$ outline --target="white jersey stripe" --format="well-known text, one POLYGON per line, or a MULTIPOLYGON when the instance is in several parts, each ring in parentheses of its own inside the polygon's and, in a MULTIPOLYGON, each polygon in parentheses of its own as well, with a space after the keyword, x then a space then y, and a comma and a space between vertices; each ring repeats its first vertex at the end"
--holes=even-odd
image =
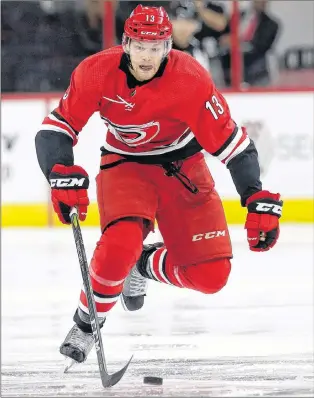
POLYGON ((244 134, 242 129, 240 128, 239 128, 235 136, 228 146, 226 147, 222 153, 217 156, 217 158, 221 161, 222 161, 228 157, 235 148, 238 143, 241 139, 243 135, 244 134))
POLYGON ((51 113, 47 117, 53 121, 55 121, 67 127, 73 134, 74 135, 76 135, 75 131, 72 128, 68 123, 62 121, 57 118, 51 113))
POLYGON ((249 137, 246 137, 246 138, 235 150, 229 157, 228 156, 224 163, 225 163, 226 166, 230 160, 234 158, 234 157, 242 152, 249 146, 250 142, 250 141, 249 137))
POLYGON ((54 131, 59 132, 65 134, 71 138, 73 140, 74 138, 72 134, 66 130, 56 126, 52 124, 44 123, 41 126, 40 130, 44 131, 46 130, 50 131, 54 131))

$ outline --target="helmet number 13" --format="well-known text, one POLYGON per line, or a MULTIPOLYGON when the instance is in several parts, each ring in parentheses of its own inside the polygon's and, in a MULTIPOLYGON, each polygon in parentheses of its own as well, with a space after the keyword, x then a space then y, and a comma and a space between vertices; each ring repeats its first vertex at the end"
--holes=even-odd
POLYGON ((216 96, 212 96, 211 101, 206 101, 205 105, 206 109, 210 110, 215 120, 218 120, 219 116, 223 114, 224 112, 224 110, 222 106, 218 100, 216 96))
POLYGON ((153 15, 146 15, 146 21, 149 22, 154 22, 155 20, 155 16, 153 15))

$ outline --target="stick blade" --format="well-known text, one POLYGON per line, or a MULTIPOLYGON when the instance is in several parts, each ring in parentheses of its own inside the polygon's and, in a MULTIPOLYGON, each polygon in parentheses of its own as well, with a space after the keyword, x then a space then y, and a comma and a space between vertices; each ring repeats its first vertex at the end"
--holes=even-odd
POLYGON ((119 382, 121 380, 129 366, 133 358, 133 354, 125 366, 121 369, 115 373, 111 374, 112 375, 107 374, 107 375, 102 374, 102 384, 104 388, 108 388, 113 386, 119 382))

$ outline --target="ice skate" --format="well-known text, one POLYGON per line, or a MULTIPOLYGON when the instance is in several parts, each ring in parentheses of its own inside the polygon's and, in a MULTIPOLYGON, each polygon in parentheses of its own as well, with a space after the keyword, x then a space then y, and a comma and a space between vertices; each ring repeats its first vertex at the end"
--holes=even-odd
POLYGON ((146 263, 149 256, 156 250, 164 245, 162 242, 156 242, 158 243, 144 245, 142 253, 140 258, 133 268, 131 270, 124 283, 123 290, 121 296, 121 300, 123 307, 126 311, 134 311, 138 310, 142 308, 144 304, 144 298, 146 294, 148 285, 148 277, 142 276, 146 274, 145 273, 146 263))
MULTIPOLYGON (((81 363, 85 361, 94 344, 94 340, 91 328, 91 326, 88 322, 88 315, 83 313, 79 308, 75 314, 73 319, 76 322, 67 335, 64 341, 60 347, 60 353, 64 355, 69 360, 65 368, 65 372, 69 370, 75 363, 81 363)), ((99 319, 100 327, 102 327, 105 321, 105 318, 99 319)))
POLYGON ((84 362, 86 359, 93 346, 94 341, 92 333, 87 333, 83 331, 75 324, 71 329, 60 347, 60 353, 70 358, 79 363, 84 362))

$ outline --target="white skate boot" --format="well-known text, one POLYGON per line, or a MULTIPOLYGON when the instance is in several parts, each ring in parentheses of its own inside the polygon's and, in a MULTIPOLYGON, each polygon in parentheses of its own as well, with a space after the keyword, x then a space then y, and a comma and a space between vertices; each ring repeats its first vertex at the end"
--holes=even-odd
POLYGON ((164 245, 162 242, 152 244, 144 245, 142 253, 140 258, 135 265, 131 270, 124 283, 123 290, 121 296, 121 300, 123 307, 126 311, 134 311, 138 310, 143 307, 144 303, 144 298, 147 292, 148 282, 149 276, 146 271, 146 264, 149 256, 156 250, 164 245))

